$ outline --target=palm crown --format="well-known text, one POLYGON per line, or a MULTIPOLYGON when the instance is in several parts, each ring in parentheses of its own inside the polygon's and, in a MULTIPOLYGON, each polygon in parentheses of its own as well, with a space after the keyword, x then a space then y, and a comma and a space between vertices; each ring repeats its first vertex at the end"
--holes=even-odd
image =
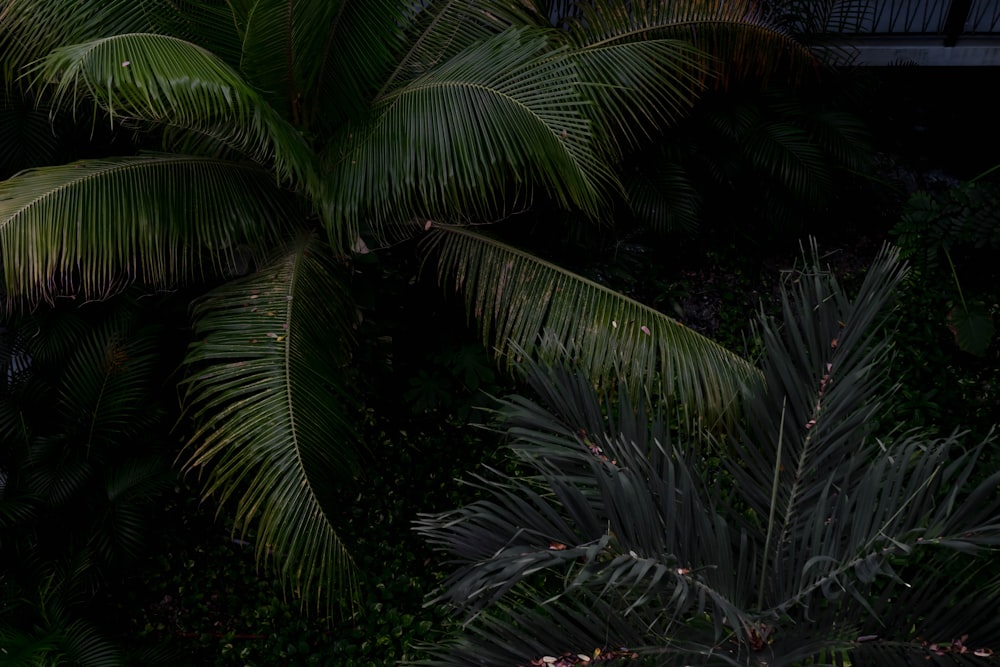
POLYGON ((350 0, 89 3, 4 0, 0 38, 8 92, 38 100, 42 108, 133 132, 140 150, 24 171, 0 184, 0 254, 9 307, 74 295, 87 299, 107 297, 134 282, 156 288, 226 279, 194 306, 195 340, 186 357, 185 404, 197 427, 186 466, 209 472, 208 490, 237 498, 238 525, 259 524, 261 556, 274 543, 286 582, 311 600, 330 603, 353 586, 353 567, 324 510, 332 480, 353 470, 351 410, 344 387, 354 317, 342 261, 365 235, 369 242, 426 233, 443 279, 464 294, 486 340, 505 354, 513 343, 529 354, 540 352, 538 333, 548 329, 583 352, 589 373, 600 374, 612 360, 628 365, 634 383, 658 382, 699 410, 731 407, 739 387, 754 371, 742 360, 656 311, 461 225, 500 218, 539 199, 551 200, 593 222, 625 191, 616 169, 620 158, 686 110, 707 82, 780 64, 811 64, 808 52, 764 21, 753 2, 547 2, 350 0))

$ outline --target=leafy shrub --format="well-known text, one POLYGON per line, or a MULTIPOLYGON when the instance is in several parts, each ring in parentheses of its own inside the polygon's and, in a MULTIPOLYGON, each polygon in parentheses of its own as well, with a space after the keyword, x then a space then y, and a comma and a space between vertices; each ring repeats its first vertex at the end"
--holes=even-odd
POLYGON ((763 380, 750 389, 743 425, 720 445, 667 429, 664 404, 651 405, 626 391, 614 400, 596 395, 592 385, 569 368, 527 367, 539 403, 517 395, 502 402, 503 424, 521 475, 497 475, 475 482, 488 496, 457 510, 421 516, 417 530, 458 565, 432 598, 465 621, 460 632, 434 642, 427 665, 581 664, 633 660, 656 665, 853 665, 972 664, 997 650, 1000 578, 968 555, 1000 542, 1000 472, 973 484, 986 443, 967 447, 958 434, 938 439, 918 430, 875 433, 873 417, 883 409, 894 385, 884 371, 891 349, 882 329, 887 304, 904 273, 893 251, 877 258, 853 303, 829 275, 812 268, 789 275, 782 289, 783 324, 762 316, 758 329, 764 345, 763 380), (722 477, 706 457, 715 445, 726 455, 722 477))

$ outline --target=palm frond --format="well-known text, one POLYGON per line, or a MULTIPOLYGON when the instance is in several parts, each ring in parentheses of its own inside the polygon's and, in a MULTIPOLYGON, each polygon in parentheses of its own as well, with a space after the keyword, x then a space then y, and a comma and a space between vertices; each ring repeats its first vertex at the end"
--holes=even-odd
POLYGON ((40 0, 4 0, 0 5, 0 51, 5 84, 9 85, 21 73, 22 69, 46 55, 59 46, 81 42, 98 37, 129 32, 147 31, 153 28, 152 14, 168 3, 155 0, 138 5, 131 0, 110 0, 98 3, 87 3, 40 0))
POLYGON ((52 99, 57 108, 73 108, 82 100, 90 98, 113 117, 169 124, 209 133, 224 139, 257 161, 273 168, 279 180, 315 193, 319 187, 312 154, 304 139, 294 127, 280 117, 242 77, 221 59, 195 44, 170 36, 145 33, 128 33, 60 47, 54 50, 32 69, 31 76, 36 82, 53 85, 52 99))
POLYGON ((156 419, 156 411, 150 409, 149 388, 157 355, 157 339, 138 332, 125 321, 110 319, 78 341, 77 346, 65 365, 58 391, 58 401, 53 412, 66 424, 60 435, 89 452, 93 449, 105 449, 127 438, 135 437, 156 419))
POLYGON ((872 153, 870 146, 871 138, 868 130, 859 118, 851 114, 834 111, 823 111, 811 118, 811 132, 815 139, 833 159, 837 165, 851 170, 862 171, 868 167, 872 153))
POLYGON ((354 565, 328 517, 335 481, 355 472, 356 443, 350 423, 350 402, 341 387, 351 309, 327 248, 312 240, 301 239, 262 272, 230 283, 209 294, 195 309, 197 342, 192 344, 185 362, 192 372, 184 382, 186 409, 199 426, 191 441, 186 469, 208 472, 206 492, 236 499, 236 525, 241 531, 256 525, 258 560, 269 559, 272 551, 283 583, 308 603, 330 609, 356 594, 354 565))
POLYGON ((756 371, 742 358, 658 311, 511 246, 461 228, 436 225, 431 231, 427 243, 428 250, 438 251, 439 280, 465 295, 468 312, 478 323, 486 343, 494 345, 509 368, 516 363, 515 345, 529 355, 542 354, 552 361, 560 352, 540 343, 543 332, 549 332, 558 343, 572 351, 585 375, 594 379, 606 377, 617 368, 633 388, 661 386, 665 394, 674 396, 697 414, 720 414, 732 408, 746 383, 756 376, 756 371))
POLYGON ((165 287, 211 271, 222 272, 235 263, 240 242, 257 248, 273 238, 277 221, 294 220, 298 209, 290 198, 275 187, 273 176, 255 164, 178 155, 151 154, 86 161, 26 171, 0 184, 0 255, 8 295, 25 297, 30 303, 77 291, 87 298, 104 298, 132 280, 165 287))
POLYGON ((123 561, 131 562, 144 552, 151 537, 147 509, 150 502, 175 485, 178 478, 162 459, 150 457, 132 460, 105 470, 103 483, 108 504, 101 506, 102 513, 92 528, 89 540, 91 547, 104 563, 115 565, 123 561))
POLYGON ((691 175, 680 161, 676 151, 655 147, 649 154, 641 156, 634 166, 627 170, 624 180, 628 203, 633 213, 641 223, 658 232, 694 232, 699 225, 699 212, 702 206, 702 197, 691 175))
POLYGON ((92 665, 94 667, 121 667, 125 664, 124 657, 119 648, 90 623, 82 618, 78 618, 67 625, 62 631, 61 643, 69 659, 78 664, 92 665))
POLYGON ((491 218, 509 212, 513 206, 530 200, 537 187, 558 203, 596 216, 602 198, 616 186, 614 176, 595 150, 576 71, 570 60, 552 54, 545 37, 526 29, 507 31, 468 49, 378 101, 372 123, 353 130, 353 137, 341 154, 328 156, 335 166, 332 189, 336 195, 328 212, 329 223, 340 226, 342 220, 364 219, 376 227, 419 217, 491 218))
POLYGON ((577 41, 592 48, 656 38, 671 38, 686 41, 708 57, 702 60, 702 69, 710 70, 717 85, 725 86, 730 79, 751 76, 764 81, 776 72, 783 70, 793 75, 802 75, 814 66, 815 59, 808 49, 771 19, 760 3, 755 0, 675 0, 671 2, 648 0, 625 2, 621 0, 600 0, 583 5, 582 15, 574 26, 577 41))
POLYGON ((603 43, 597 46, 585 44, 577 47, 570 55, 579 69, 585 95, 594 103, 587 108, 596 126, 606 131, 605 143, 613 155, 643 146, 663 128, 687 114, 704 88, 704 80, 710 70, 703 53, 684 41, 673 39, 650 39, 640 41, 603 43))
POLYGON ((292 45, 297 87, 303 97, 303 123, 310 128, 332 130, 345 120, 357 119, 367 113, 369 104, 392 67, 392 60, 402 45, 402 28, 405 24, 403 4, 395 0, 307 0, 292 4, 292 45))
POLYGON ((471 3, 466 0, 444 0, 413 9, 407 32, 406 49, 398 59, 395 69, 386 79, 379 96, 383 96, 406 82, 427 72, 437 65, 450 59, 471 45, 489 38, 515 25, 542 25, 539 13, 521 5, 500 0, 483 0, 471 3))

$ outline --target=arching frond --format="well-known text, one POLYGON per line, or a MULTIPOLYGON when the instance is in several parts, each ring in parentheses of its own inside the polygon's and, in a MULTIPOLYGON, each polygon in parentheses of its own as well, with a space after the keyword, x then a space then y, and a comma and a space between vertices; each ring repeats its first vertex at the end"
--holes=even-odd
POLYGON ((558 343, 571 349, 584 373, 593 378, 606 377, 617 368, 634 388, 662 386, 664 393, 672 395, 699 414, 720 413, 732 408, 746 383, 756 377, 756 371, 742 358, 658 311, 529 254, 466 229, 437 225, 430 233, 427 248, 438 252, 439 279, 464 295, 470 316, 478 322, 486 343, 494 345, 508 366, 515 363, 514 345, 531 355, 540 354, 555 358, 555 351, 540 345, 542 332, 549 332, 558 343))
POLYGON ((606 144, 615 154, 644 145, 664 126, 676 121, 688 112, 704 87, 704 80, 711 69, 705 64, 705 55, 684 41, 671 39, 652 39, 624 43, 614 42, 598 46, 582 45, 572 53, 572 58, 579 68, 585 94, 594 103, 588 108, 597 126, 607 131, 606 144))
POLYGON ((236 499, 236 528, 244 531, 252 524, 256 529, 256 551, 259 561, 274 558, 284 585, 310 604, 330 609, 356 594, 354 565, 327 515, 336 481, 354 473, 356 441, 350 423, 350 402, 341 385, 352 310, 325 246, 304 238, 287 249, 273 264, 259 273, 218 288, 197 305, 194 315, 197 340, 190 348, 185 362, 192 373, 184 380, 186 409, 200 427, 191 440, 186 469, 207 473, 206 493, 216 494, 223 500, 236 499))
POLYGON ((297 212, 293 201, 276 187, 272 174, 252 163, 240 163, 187 156, 155 154, 94 160, 32 170, 0 183, 0 256, 7 293, 33 302, 76 291, 88 298, 102 298, 118 290, 130 280, 166 287, 210 271, 222 272, 237 264, 240 242, 258 246, 271 239, 297 212))
POLYGON ((174 37, 144 33, 129 33, 56 48, 34 68, 31 75, 36 82, 54 85, 53 100, 57 107, 72 108, 84 99, 92 99, 113 117, 161 123, 209 132, 235 146, 260 163, 272 167, 279 180, 314 193, 319 189, 312 152, 298 131, 278 115, 242 77, 221 59, 195 44, 174 37))
POLYGON ((478 0, 472 3, 465 0, 443 0, 424 4, 413 9, 407 33, 407 47, 399 58, 394 70, 387 78, 381 90, 381 96, 453 57, 471 45, 491 37, 515 25, 545 25, 538 11, 527 7, 522 3, 512 3, 506 0, 478 0))
POLYGON ((108 0, 100 2, 66 2, 55 0, 4 0, 0 5, 0 51, 5 82, 9 84, 20 74, 22 69, 60 46, 86 41, 98 37, 137 31, 150 31, 154 26, 152 14, 168 3, 154 0, 137 4, 131 0, 108 0))
POLYGON ((331 130, 345 120, 356 119, 366 113, 369 104, 390 70, 393 57, 401 46, 401 27, 405 25, 401 3, 397 0, 340 0, 336 3, 325 0, 296 1, 293 6, 295 63, 297 70, 297 84, 303 95, 307 124, 331 130))
POLYGON ((578 76, 571 61, 550 52, 545 38, 530 30, 510 30, 472 47, 379 100, 373 122, 355 130, 354 138, 340 155, 328 156, 336 164, 332 187, 335 197, 327 216, 333 225, 344 219, 363 219, 376 226, 420 216, 494 217, 508 211, 515 202, 530 200, 535 189, 542 189, 562 206, 577 207, 594 216, 604 195, 615 186, 614 176, 595 151, 591 128, 583 109, 587 103, 580 93, 578 76))
POLYGON ((577 42, 593 48, 655 38, 673 38, 686 41, 709 57, 702 65, 711 70, 717 85, 725 85, 729 78, 749 76, 764 79, 782 69, 791 73, 804 73, 813 67, 815 59, 808 49, 770 19, 762 4, 756 0, 673 0, 669 2, 654 0, 599 0, 583 4, 582 16, 574 25, 577 42))

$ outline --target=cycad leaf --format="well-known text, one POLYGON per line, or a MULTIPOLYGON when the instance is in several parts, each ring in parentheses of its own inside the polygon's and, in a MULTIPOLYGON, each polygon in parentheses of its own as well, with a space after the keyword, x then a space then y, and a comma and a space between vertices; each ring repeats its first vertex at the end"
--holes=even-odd
POLYGON ((61 47, 55 50, 35 67, 32 75, 35 80, 54 85, 53 97, 55 105, 72 108, 83 98, 91 98, 112 116, 173 125, 211 134, 238 148, 256 161, 273 167, 279 179, 315 193, 318 187, 312 155, 303 137, 274 111, 230 66, 203 48, 180 39, 159 34, 129 33, 61 47))
POLYGON ((168 286, 206 273, 206 266, 217 272, 237 264, 238 243, 256 246, 271 239, 276 221, 290 218, 295 209, 287 194, 277 190, 272 176, 258 165, 186 156, 156 154, 93 160, 26 171, 0 184, 0 248, 7 292, 36 301, 77 290, 89 299, 107 296, 134 279, 155 286, 168 286))
POLYGON ((466 633, 438 646, 426 647, 431 659, 413 662, 405 660, 404 665, 422 665, 426 667, 465 667, 472 664, 491 667, 506 667, 512 665, 537 665, 634 664, 628 659, 637 657, 633 648, 642 642, 642 626, 651 622, 651 618, 622 617, 613 606, 596 596, 581 594, 571 602, 556 607, 544 604, 544 593, 525 588, 515 602, 498 607, 496 613, 479 617, 466 626, 466 633))
POLYGON ((354 565, 328 517, 335 480, 354 472, 355 440, 349 421, 349 401, 341 390, 350 312, 344 290, 325 246, 305 238, 295 243, 265 271, 218 288, 197 305, 195 331, 199 341, 193 343, 185 360, 192 373, 185 381, 187 410, 200 426, 191 442, 187 470, 208 468, 210 478, 205 492, 219 494, 223 500, 236 496, 236 525, 242 531, 255 524, 257 557, 262 561, 273 548, 283 582, 306 601, 329 609, 355 593, 354 565))
POLYGON ((619 372, 634 388, 659 386, 698 414, 719 414, 733 407, 744 385, 758 374, 750 364, 735 354, 654 309, 511 246, 458 227, 436 226, 430 233, 428 248, 439 251, 439 279, 464 294, 469 314, 477 320, 486 342, 493 344, 509 366, 516 361, 512 351, 519 348, 530 355, 540 354, 551 360, 559 356, 559 351, 541 343, 542 332, 547 332, 558 345, 571 349, 584 373, 595 380, 619 372))
POLYGON ((377 101, 373 122, 354 130, 354 137, 341 155, 329 156, 336 162, 332 192, 338 193, 328 212, 331 223, 363 218, 376 227, 414 217, 494 217, 530 200, 536 188, 544 190, 561 205, 577 207, 594 216, 602 198, 614 184, 614 176, 595 152, 590 124, 583 110, 587 102, 580 93, 578 76, 572 62, 551 53, 545 38, 529 30, 510 30, 468 49, 377 101))
POLYGON ((598 395, 591 380, 568 369, 527 362, 524 374, 544 403, 514 396, 502 402, 502 424, 522 467, 481 486, 487 493, 470 506, 420 520, 416 528, 459 563, 439 598, 478 610, 455 643, 432 649, 441 664, 576 663, 562 652, 593 643, 583 622, 563 623, 582 606, 595 608, 613 638, 630 636, 628 648, 656 665, 903 665, 966 654, 996 634, 993 619, 971 628, 977 616, 996 614, 997 579, 984 581, 982 604, 974 578, 955 592, 939 571, 924 580, 922 567, 952 569, 959 561, 946 557, 1000 542, 1000 472, 978 481, 977 464, 989 441, 966 453, 956 453, 957 437, 932 441, 913 433, 893 446, 867 437, 865 419, 879 409, 887 344, 879 328, 887 298, 904 273, 892 250, 878 257, 853 303, 819 267, 815 250, 807 269, 793 275, 783 291, 786 321, 782 327, 762 317, 761 334, 766 344, 765 379, 747 410, 751 425, 727 458, 730 478, 693 441, 671 446, 673 429, 660 411, 647 415, 648 396, 637 402, 623 379, 619 397, 598 395), (520 600, 535 572, 546 568, 537 583, 549 596, 520 600), (950 645, 938 652, 915 635, 926 630, 950 645), (971 596, 970 613, 949 611, 971 596), (812 415, 812 423, 799 419, 803 410, 812 415), (509 605, 532 605, 523 613, 509 605))

